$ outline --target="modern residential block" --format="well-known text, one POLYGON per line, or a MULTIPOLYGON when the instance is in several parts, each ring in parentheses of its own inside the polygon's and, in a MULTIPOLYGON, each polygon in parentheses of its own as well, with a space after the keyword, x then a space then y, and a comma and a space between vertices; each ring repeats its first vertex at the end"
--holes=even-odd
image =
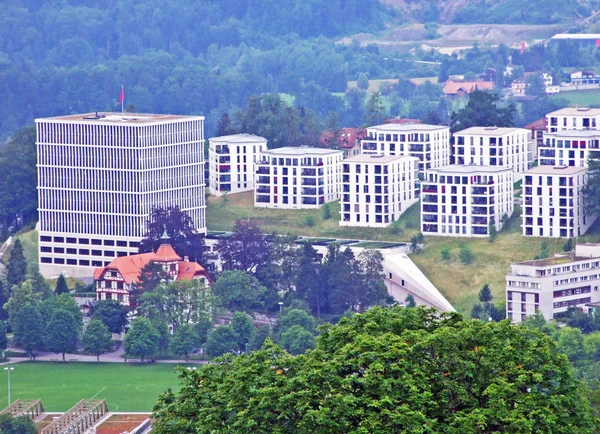
POLYGON ((568 166, 587 167, 589 158, 600 158, 600 131, 596 130, 563 130, 552 133, 545 133, 543 143, 538 146, 538 161, 540 165, 561 166, 568 166))
POLYGON ((450 127, 424 124, 392 124, 367 127, 367 137, 362 140, 362 154, 371 155, 399 155, 412 156, 419 159, 419 169, 422 173, 426 169, 447 166, 450 162, 450 127))
POLYGON ((212 195, 219 196, 229 193, 235 193, 254 190, 254 183, 255 163, 260 152, 267 149, 267 140, 259 136, 248 134, 237 134, 226 136, 209 138, 209 190, 212 195))
POLYGON ((191 216, 197 231, 206 233, 204 189, 204 116, 191 116, 120 113, 92 113, 37 119, 39 242, 40 271, 46 278, 60 273, 79 277, 92 276, 95 267, 107 266, 114 258, 137 253, 139 242, 145 234, 145 224, 153 207, 178 206, 191 216))
POLYGON ((262 151, 256 165, 255 190, 255 206, 271 208, 318 208, 325 203, 339 199, 340 194, 341 170, 340 162, 343 158, 343 151, 301 146, 303 147, 286 147, 262 151))
POLYGON ((596 129, 600 127, 600 108, 580 108, 566 107, 547 114, 546 116, 547 120, 548 130, 550 133, 559 131, 568 130, 596 129))
POLYGON ((513 212, 513 193, 514 173, 508 168, 503 167, 454 165, 435 169, 428 170, 425 175, 425 180, 421 182, 421 230, 424 235, 430 235, 464 237, 488 237, 492 223, 497 231, 501 230, 504 218, 510 217, 513 212))
POLYGON ((585 211, 582 190, 587 180, 587 171, 586 167, 552 166, 538 166, 524 173, 522 188, 522 199, 523 203, 522 222, 523 236, 551 237, 555 238, 566 237, 570 238, 583 235, 595 220, 596 216, 587 215, 585 211))
POLYGON ((514 172, 516 179, 520 179, 521 173, 527 170, 530 157, 529 151, 532 140, 530 131, 523 128, 481 127, 472 127, 460 131, 454 134, 453 163, 460 165, 494 166, 511 168, 514 172))
POLYGON ((342 165, 342 188, 340 226, 385 227, 399 218, 404 211, 418 200, 416 196, 416 181, 418 177, 418 159, 414 157, 403 156, 365 155, 359 155, 343 160, 342 165))
POLYGON ((522 262, 511 265, 511 270, 506 276, 506 302, 507 318, 518 324, 527 317, 539 312, 547 319, 554 318, 558 313, 565 312, 571 307, 582 307, 587 304, 600 302, 600 293, 598 289, 600 285, 600 244, 577 244, 574 254, 567 253, 544 259, 522 262))

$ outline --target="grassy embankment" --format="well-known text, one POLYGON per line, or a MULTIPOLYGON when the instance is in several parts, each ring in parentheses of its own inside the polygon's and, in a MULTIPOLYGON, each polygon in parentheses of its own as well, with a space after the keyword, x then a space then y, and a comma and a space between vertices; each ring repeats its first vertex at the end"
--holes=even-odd
MULTIPOLYGON (((539 252, 543 239, 521 237, 520 210, 516 209, 507 228, 500 233, 494 243, 490 243, 488 239, 479 239, 440 237, 425 237, 425 246, 422 252, 411 256, 413 260, 437 288, 442 291, 459 312, 468 314, 473 304, 477 302, 477 293, 484 283, 490 284, 494 298, 497 302, 504 303, 505 276, 511 263, 533 259, 539 252), (469 247, 475 255, 474 263, 466 265, 460 262, 458 255, 460 248, 463 244, 469 247), (445 249, 450 249, 453 258, 446 262, 441 260, 441 252, 445 249)), ((338 223, 339 219, 339 201, 331 205, 332 217, 323 221, 320 210, 285 210, 252 208, 252 193, 229 195, 226 199, 212 197, 208 199, 207 216, 209 230, 231 230, 236 219, 252 219, 257 221, 264 231, 300 235, 354 239, 397 241, 408 242, 419 230, 420 211, 419 204, 414 205, 400 219, 401 234, 395 234, 389 229, 373 229, 340 227, 338 223), (314 226, 307 226, 303 223, 306 215, 312 215, 315 222, 314 226)), ((580 242, 597 240, 600 234, 600 220, 595 223, 586 236, 579 238, 580 242)), ((546 239, 550 254, 563 251, 564 239, 546 239)))

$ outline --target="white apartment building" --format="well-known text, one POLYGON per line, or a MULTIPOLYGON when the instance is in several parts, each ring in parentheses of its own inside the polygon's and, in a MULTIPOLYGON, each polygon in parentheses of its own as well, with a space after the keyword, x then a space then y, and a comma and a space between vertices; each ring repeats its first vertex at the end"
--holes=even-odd
POLYGON ((450 164, 450 127, 424 124, 385 124, 367 128, 367 137, 362 140, 361 153, 369 155, 404 155, 419 158, 419 172, 431 168, 443 167, 450 164))
POLYGON ((516 180, 520 179, 521 173, 528 169, 530 155, 529 150, 532 145, 531 131, 523 128, 489 127, 470 127, 454 134, 454 142, 453 163, 460 165, 470 165, 507 167, 512 169, 516 176, 516 180))
POLYGON ((509 168, 503 167, 454 165, 441 168, 428 170, 425 175, 425 180, 421 182, 421 230, 424 235, 433 235, 455 237, 488 237, 490 224, 494 224, 497 231, 501 230, 504 216, 509 217, 513 214, 513 192, 514 174, 509 168))
POLYGON ((383 155, 359 155, 343 160, 342 165, 342 182, 340 226, 384 227, 397 220, 404 211, 417 201, 416 192, 416 181, 418 177, 418 167, 419 161, 416 157, 383 155))
POLYGON ((556 132, 544 134, 543 144, 538 145, 538 161, 540 165, 559 166, 568 166, 587 167, 589 158, 595 159, 600 158, 600 131, 596 130, 564 130, 556 132))
POLYGON ((255 163, 260 152, 267 149, 267 140, 259 136, 248 134, 237 134, 225 136, 209 138, 209 190, 211 195, 221 196, 227 193, 235 193, 254 190, 254 183, 255 163))
POLYGON ((574 254, 562 254, 549 258, 512 264, 510 272, 506 276, 506 302, 507 318, 518 324, 527 317, 539 312, 547 319, 554 318, 557 313, 565 312, 570 307, 582 307, 586 304, 600 302, 600 293, 598 289, 600 285, 600 244, 577 244, 574 254))
POLYGON ((92 113, 36 119, 38 164, 39 259, 40 271, 46 278, 61 273, 77 277, 92 276, 95 267, 107 266, 114 258, 137 253, 139 242, 145 234, 146 222, 153 207, 177 206, 190 215, 197 230, 206 234, 204 187, 204 116, 194 116, 118 113, 92 113))
POLYGON ((532 236, 562 238, 571 238, 583 235, 595 220, 596 216, 586 215, 582 193, 587 179, 587 171, 585 167, 555 166, 538 166, 524 173, 522 188, 522 200, 523 204, 522 221, 523 236, 532 236))
POLYGON ((262 151, 256 164, 255 187, 255 207, 300 209, 305 208, 318 208, 325 203, 338 200, 340 196, 341 168, 341 162, 343 158, 343 151, 337 150, 300 146, 302 147, 286 147, 262 151))
POLYGON ((552 133, 554 132, 566 130, 573 130, 596 129, 600 127, 600 108, 578 108, 568 107, 557 110, 546 115, 547 120, 548 132, 552 133))

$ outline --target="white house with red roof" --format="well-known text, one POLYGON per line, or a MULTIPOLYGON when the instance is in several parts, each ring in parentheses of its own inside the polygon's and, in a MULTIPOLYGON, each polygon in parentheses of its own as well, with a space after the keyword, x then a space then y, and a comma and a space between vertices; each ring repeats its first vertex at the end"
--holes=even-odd
POLYGON ((165 234, 162 238, 163 242, 155 253, 144 253, 116 258, 105 267, 96 268, 94 272, 94 278, 96 285, 97 300, 116 300, 123 304, 134 308, 135 306, 131 299, 132 290, 139 281, 142 269, 151 262, 163 265, 163 269, 171 276, 172 281, 199 279, 203 280, 206 285, 210 285, 210 279, 208 274, 202 266, 195 262, 190 262, 187 257, 182 259, 171 246, 169 237, 165 234))

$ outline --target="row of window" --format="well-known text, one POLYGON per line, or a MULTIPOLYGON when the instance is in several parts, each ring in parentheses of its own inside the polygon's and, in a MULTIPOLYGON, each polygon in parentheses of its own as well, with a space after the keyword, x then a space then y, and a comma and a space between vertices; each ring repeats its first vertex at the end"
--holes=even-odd
POLYGON ((128 253, 124 251, 116 251, 118 252, 107 250, 103 251, 94 249, 81 249, 57 247, 52 248, 48 246, 40 246, 40 253, 46 253, 69 254, 76 255, 74 254, 97 256, 113 257, 118 256, 127 256, 128 253))
MULTIPOLYGON (((101 246, 99 245, 109 246, 126 247, 128 246, 128 242, 121 240, 106 240, 96 239, 82 238, 68 237, 58 236, 40 235, 40 242, 46 242, 65 243, 69 244, 96 245, 101 246)), ((129 243, 129 247, 134 248, 139 248, 139 242, 130 241, 129 243)))
POLYGON ((58 258, 44 257, 40 257, 40 262, 43 264, 71 265, 76 266, 85 266, 100 267, 104 267, 109 265, 111 261, 92 260, 82 259, 77 260, 72 258, 58 258))

